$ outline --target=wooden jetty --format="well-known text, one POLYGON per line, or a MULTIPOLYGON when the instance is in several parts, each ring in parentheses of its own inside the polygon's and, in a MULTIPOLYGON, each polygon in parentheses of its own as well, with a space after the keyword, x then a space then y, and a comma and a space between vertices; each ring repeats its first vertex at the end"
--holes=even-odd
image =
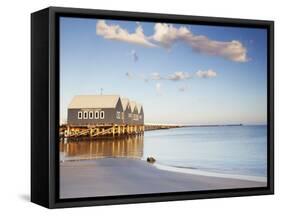
POLYGON ((185 126, 175 125, 139 125, 117 124, 113 124, 87 125, 81 126, 64 124, 60 126, 60 137, 63 138, 68 138, 89 137, 93 138, 106 137, 116 137, 126 135, 134 135, 143 134, 145 130, 146 131, 157 130, 175 128, 183 127, 185 126))
POLYGON ((95 138, 100 137, 112 137, 126 135, 131 135, 142 134, 144 131, 144 125, 132 125, 112 124, 109 124, 105 125, 94 125, 82 126, 62 125, 60 128, 60 137, 67 138, 89 137, 95 138))
POLYGON ((145 131, 157 130, 166 129, 176 128, 185 127, 184 125, 170 125, 166 124, 168 125, 162 124, 148 124, 143 127, 145 127, 145 131))

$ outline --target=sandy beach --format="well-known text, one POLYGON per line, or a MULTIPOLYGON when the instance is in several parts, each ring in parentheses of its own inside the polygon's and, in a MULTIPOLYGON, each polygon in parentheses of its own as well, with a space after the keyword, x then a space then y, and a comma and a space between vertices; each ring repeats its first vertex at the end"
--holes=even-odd
POLYGON ((60 198, 73 198, 122 195, 171 192, 208 190, 238 188, 261 187, 266 186, 266 182, 262 182, 236 179, 215 177, 205 176, 193 174, 174 172, 159 169, 155 166, 144 161, 135 159, 127 159, 105 158, 104 159, 77 161, 68 161, 60 163, 60 198))

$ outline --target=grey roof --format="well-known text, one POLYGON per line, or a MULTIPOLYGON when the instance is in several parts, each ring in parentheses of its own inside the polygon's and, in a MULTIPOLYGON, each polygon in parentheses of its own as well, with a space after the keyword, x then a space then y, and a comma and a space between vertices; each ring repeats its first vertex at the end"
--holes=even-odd
POLYGON ((120 97, 119 95, 78 95, 73 98, 68 107, 68 108, 72 109, 79 108, 115 108, 118 101, 120 97))

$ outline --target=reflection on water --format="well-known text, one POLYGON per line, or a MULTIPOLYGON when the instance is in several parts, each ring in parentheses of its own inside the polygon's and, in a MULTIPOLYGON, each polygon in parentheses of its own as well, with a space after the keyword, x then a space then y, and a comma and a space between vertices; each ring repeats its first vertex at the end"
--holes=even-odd
POLYGON ((75 160, 94 159, 108 157, 114 157, 137 158, 142 158, 143 154, 143 135, 132 136, 119 138, 109 139, 103 139, 81 140, 72 140, 62 139, 60 143, 60 161, 71 160, 75 160))
POLYGON ((267 177, 267 125, 260 125, 258 126, 234 126, 204 127, 193 127, 179 128, 164 130, 146 131, 144 136, 131 136, 127 138, 118 138, 112 139, 76 141, 65 140, 65 143, 60 143, 61 160, 69 160, 92 159, 107 157, 145 158, 150 157, 155 158, 158 164, 163 164, 168 166, 185 167, 190 167, 201 170, 211 172, 233 174, 258 176, 267 177))

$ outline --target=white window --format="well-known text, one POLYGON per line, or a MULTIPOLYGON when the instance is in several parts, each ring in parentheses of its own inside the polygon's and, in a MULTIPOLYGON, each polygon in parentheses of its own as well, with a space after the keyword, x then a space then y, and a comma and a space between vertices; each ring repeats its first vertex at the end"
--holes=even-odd
POLYGON ((82 119, 83 115, 82 117, 82 112, 80 110, 78 113, 78 119, 82 119))
POLYGON ((104 119, 105 116, 104 111, 100 111, 100 119, 104 119))
POLYGON ((122 112, 121 115, 122 116, 122 120, 124 120, 124 112, 122 112))
POLYGON ((94 115, 93 116, 93 111, 90 111, 89 114, 89 119, 93 119, 94 115))
POLYGON ((142 115, 140 115, 139 118, 142 119, 142 115))
POLYGON ((132 116, 131 112, 130 114, 129 112, 128 117, 131 118, 132 116))
POLYGON ((99 111, 95 111, 95 119, 99 119, 99 111))
POLYGON ((118 110, 116 113, 116 118, 119 119, 120 119, 120 112, 118 110))
POLYGON ((133 120, 136 120, 134 121, 138 120, 138 115, 137 114, 133 114, 133 120))
POLYGON ((85 110, 83 115, 84 119, 88 119, 88 112, 86 111, 85 110))

